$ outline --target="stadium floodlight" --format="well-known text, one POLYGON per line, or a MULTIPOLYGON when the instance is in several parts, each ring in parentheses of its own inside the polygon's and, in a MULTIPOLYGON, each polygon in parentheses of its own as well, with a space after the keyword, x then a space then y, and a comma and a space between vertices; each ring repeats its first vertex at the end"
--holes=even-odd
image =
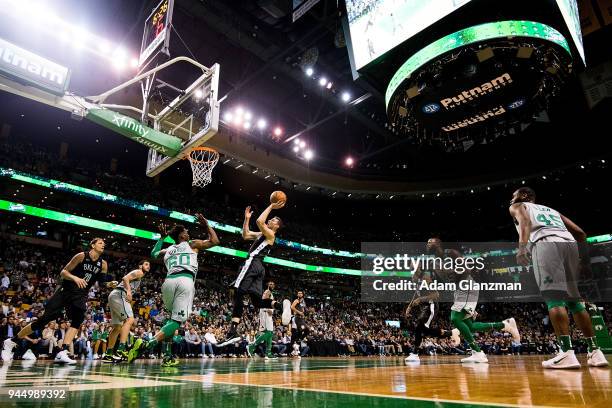
POLYGON ((300 144, 300 140, 301 139, 297 138, 293 140, 294 144, 298 145, 300 144))
POLYGON ((245 119, 247 120, 251 120, 252 118, 252 113, 250 111, 246 111, 244 115, 245 119))
POLYGON ((304 148, 306 145, 306 144, 302 139, 299 144, 300 148, 304 148))
POLYGON ((266 119, 261 118, 257 121, 257 125, 258 129, 262 130, 265 129, 265 128, 267 124, 265 120, 266 119))
POLYGON ((238 106, 235 110, 236 115, 241 116, 244 114, 244 109, 240 106, 238 106))
POLYGON ((319 80, 319 85, 321 86, 325 86, 327 83, 327 79, 325 77, 321 77, 319 80))
POLYGON ((305 72, 308 77, 311 77, 313 75, 314 71, 312 67, 308 67, 305 72))
POLYGON ((348 166, 352 166, 354 163, 354 159, 350 156, 346 158, 345 163, 348 166))
POLYGON ((350 95, 348 92, 343 92, 341 97, 342 99, 342 101, 347 102, 349 101, 351 96, 350 95))
POLYGON ((251 127, 251 123, 247 121, 248 122, 245 122, 243 126, 245 130, 249 130, 251 127))
POLYGON ((231 122, 233 118, 233 116, 232 112, 226 112, 223 117, 226 122, 231 122))
POLYGON ((197 89, 194 94, 195 98, 199 100, 200 99, 203 97, 203 91, 201 89, 197 89))
POLYGON ((326 87, 327 89, 331 89, 333 84, 331 81, 327 83, 326 87))
POLYGON ((283 132, 282 129, 283 128, 277 127, 274 129, 274 135, 277 136, 281 136, 282 132, 283 132))
POLYGON ((299 146, 295 145, 297 146, 294 146, 293 151, 296 153, 298 153, 300 149, 299 146))
POLYGON ((304 154, 304 158, 309 161, 310 160, 314 157, 314 152, 311 150, 307 150, 304 154))

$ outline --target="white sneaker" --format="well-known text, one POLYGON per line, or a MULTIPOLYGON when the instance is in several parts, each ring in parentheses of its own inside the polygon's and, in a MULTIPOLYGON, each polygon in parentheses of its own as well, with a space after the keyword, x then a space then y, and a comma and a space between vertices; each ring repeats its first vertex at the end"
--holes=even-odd
POLYGON ((99 359, 99 355, 98 354, 94 354, 93 356, 93 360, 98 360, 99 359))
POLYGON ((588 354, 587 363, 589 366, 596 367, 604 367, 609 365, 609 363, 604 355, 600 349, 597 349, 592 352, 588 354))
POLYGON ((580 368, 581 366, 578 360, 575 355, 574 350, 569 350, 565 352, 562 351, 550 359, 542 362, 542 367, 546 368, 557 369, 569 369, 580 368))
POLYGON ((282 320, 282 325, 286 326, 287 325, 291 322, 291 304, 290 300, 286 299, 284 301, 283 299, 282 320))
POLYGON ((420 362, 420 359, 418 355, 413 353, 410 353, 405 359, 405 361, 406 363, 411 362, 420 362))
POLYGON ((72 365, 76 364, 77 361, 72 359, 68 356, 68 354, 67 350, 63 350, 59 352, 58 352, 54 360, 55 363, 59 363, 72 365))
POLYGON ((22 359, 25 360, 31 360, 35 361, 37 359, 35 355, 34 354, 31 349, 29 349, 23 354, 22 359))
POLYGON ((7 362, 9 362, 13 360, 13 352, 7 351, 9 350, 3 350, 2 349, 1 354, 2 361, 7 362))
POLYGON ((473 351, 471 355, 471 356, 461 359, 462 364, 463 363, 488 363, 488 359, 483 351, 477 352, 473 351))
POLYGON ((521 339, 516 322, 514 318, 509 318, 503 321, 504 326, 503 330, 511 334, 513 341, 518 342, 520 342, 521 339))
POLYGON ((451 332, 452 333, 451 336, 452 345, 455 347, 459 346, 461 343, 460 335, 460 331, 458 329, 454 328, 451 332))
POLYGON ((8 362, 12 360, 13 358, 13 351, 12 351, 17 345, 16 343, 11 340, 13 339, 7 338, 3 343, 3 349, 1 353, 1 357, 3 361, 8 362))

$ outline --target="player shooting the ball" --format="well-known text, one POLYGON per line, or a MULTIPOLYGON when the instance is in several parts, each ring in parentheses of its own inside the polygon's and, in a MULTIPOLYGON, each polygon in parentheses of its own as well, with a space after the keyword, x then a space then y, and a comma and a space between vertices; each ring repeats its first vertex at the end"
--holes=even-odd
POLYGON ((272 299, 262 299, 265 270, 263 264, 264 257, 268 255, 275 241, 277 232, 283 225, 282 220, 277 215, 268 220, 271 211, 283 208, 286 203, 286 194, 280 191, 274 191, 269 199, 271 203, 260 215, 256 221, 259 232, 252 232, 249 227, 252 212, 250 206, 245 209, 242 233, 243 239, 254 241, 249 249, 247 259, 241 267, 237 278, 232 285, 234 293, 233 302, 232 321, 224 342, 218 345, 222 347, 237 342, 242 338, 238 333, 238 327, 244 310, 243 297, 249 295, 252 303, 256 309, 281 309, 280 303, 272 299))

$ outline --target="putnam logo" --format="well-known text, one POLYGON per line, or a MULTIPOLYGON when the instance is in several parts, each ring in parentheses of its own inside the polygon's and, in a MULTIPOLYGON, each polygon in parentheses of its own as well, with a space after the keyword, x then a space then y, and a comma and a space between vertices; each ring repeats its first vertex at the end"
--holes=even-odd
POLYGON ((492 92, 500 89, 512 83, 513 81, 509 73, 504 73, 498 77, 473 88, 462 92, 455 96, 442 99, 440 103, 447 111, 468 102, 472 101, 492 92))
POLYGON ((469 126, 475 124, 479 122, 483 122, 489 119, 506 113, 506 109, 501 105, 486 112, 483 112, 463 120, 441 127, 444 131, 448 132, 469 126))

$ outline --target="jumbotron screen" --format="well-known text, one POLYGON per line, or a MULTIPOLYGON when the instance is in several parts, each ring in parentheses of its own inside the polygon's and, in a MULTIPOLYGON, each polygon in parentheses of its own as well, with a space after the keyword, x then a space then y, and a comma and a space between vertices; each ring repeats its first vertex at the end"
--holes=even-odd
POLYGON ((436 0, 432 1, 416 0, 346 0, 346 4, 350 34, 354 56, 355 66, 358 70, 385 53, 469 2, 472 0, 436 0))

